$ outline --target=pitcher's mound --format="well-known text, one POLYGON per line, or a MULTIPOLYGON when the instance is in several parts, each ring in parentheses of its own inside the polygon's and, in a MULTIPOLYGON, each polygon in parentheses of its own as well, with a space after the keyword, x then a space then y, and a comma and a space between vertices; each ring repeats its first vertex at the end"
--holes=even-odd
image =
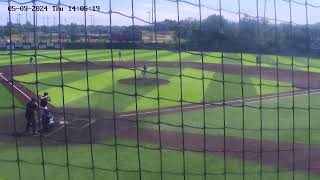
POLYGON ((132 78, 126 78, 128 79, 124 79, 118 80, 119 83, 124 84, 131 85, 135 85, 135 83, 138 85, 157 85, 158 82, 160 86, 161 85, 168 84, 169 82, 168 80, 153 78, 136 78, 138 79, 132 78))

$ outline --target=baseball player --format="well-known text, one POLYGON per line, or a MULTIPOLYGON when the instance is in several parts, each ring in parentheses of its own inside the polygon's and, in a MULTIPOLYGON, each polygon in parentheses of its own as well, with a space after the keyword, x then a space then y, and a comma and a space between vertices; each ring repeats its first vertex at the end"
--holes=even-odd
POLYGON ((145 63, 143 66, 143 71, 142 72, 143 78, 146 78, 147 70, 147 65, 145 63))
POLYGON ((31 65, 34 64, 34 58, 31 56, 29 60, 29 64, 31 65))
POLYGON ((38 106, 36 98, 33 97, 30 102, 27 103, 26 108, 25 117, 27 121, 27 123, 25 131, 27 133, 29 133, 29 128, 32 127, 32 135, 37 136, 40 134, 36 131, 36 113, 34 113, 38 110, 38 106))
POLYGON ((258 66, 261 62, 261 55, 260 54, 256 54, 256 65, 258 66))
POLYGON ((47 106, 49 100, 50 102, 51 100, 49 96, 48 92, 44 92, 44 94, 41 98, 40 102, 40 106, 43 108, 47 106))
POLYGON ((119 55, 118 53, 119 57, 119 61, 122 61, 122 54, 121 50, 118 51, 119 55))
POLYGON ((51 120, 53 119, 52 115, 48 109, 47 104, 48 106, 48 101, 52 101, 51 100, 49 96, 48 92, 44 92, 44 94, 40 99, 40 109, 42 128, 41 132, 46 132, 52 127, 50 127, 52 124, 51 120))
POLYGON ((48 132, 49 130, 49 129, 53 128, 54 123, 53 121, 53 117, 51 113, 48 109, 47 107, 44 107, 42 110, 41 123, 42 121, 42 128, 41 132, 48 132))

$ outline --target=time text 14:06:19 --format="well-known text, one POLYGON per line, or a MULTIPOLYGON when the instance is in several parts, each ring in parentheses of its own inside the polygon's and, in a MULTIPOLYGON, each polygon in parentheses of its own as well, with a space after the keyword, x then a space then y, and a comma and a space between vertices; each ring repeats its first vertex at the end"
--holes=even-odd
POLYGON ((100 11, 100 6, 8 6, 8 11, 44 11, 100 11))

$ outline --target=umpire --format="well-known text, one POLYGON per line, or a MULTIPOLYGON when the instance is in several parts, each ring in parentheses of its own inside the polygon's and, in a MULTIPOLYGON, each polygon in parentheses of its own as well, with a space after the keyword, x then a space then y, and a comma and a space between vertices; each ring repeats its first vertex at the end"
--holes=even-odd
POLYGON ((27 123, 25 131, 27 133, 29 133, 29 128, 32 127, 32 135, 34 136, 38 136, 39 134, 36 130, 36 112, 38 108, 38 106, 36 98, 33 97, 30 102, 27 103, 26 108, 25 117, 27 121, 27 123))

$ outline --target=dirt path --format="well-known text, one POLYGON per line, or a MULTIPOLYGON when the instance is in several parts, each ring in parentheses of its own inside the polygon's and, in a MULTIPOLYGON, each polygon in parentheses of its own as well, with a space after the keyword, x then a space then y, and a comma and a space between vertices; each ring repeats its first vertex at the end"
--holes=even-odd
MULTIPOLYGON (((196 152, 202 152, 206 151, 211 154, 225 155, 228 158, 244 159, 249 161, 256 162, 277 167, 279 165, 280 169, 309 171, 314 174, 320 175, 320 149, 318 145, 313 145, 310 150, 307 145, 279 143, 265 140, 244 139, 233 137, 223 137, 197 134, 163 131, 159 132, 152 129, 136 128, 135 113, 130 113, 115 114, 105 111, 93 111, 90 118, 88 116, 88 109, 67 109, 65 118, 61 115, 61 109, 56 112, 56 117, 59 122, 67 122, 67 124, 58 124, 56 128, 46 135, 42 137, 21 137, 17 138, 19 145, 39 145, 41 141, 45 145, 62 145, 66 143, 96 143, 107 138, 114 138, 114 136, 133 140, 137 139, 137 131, 139 131, 139 141, 145 143, 160 144, 161 148, 166 148, 184 150, 196 152), (206 147, 204 147, 204 139, 206 139, 206 147)), ((241 72, 245 76, 276 80, 288 82, 303 90, 295 91, 295 95, 308 93, 307 89, 310 88, 310 93, 317 93, 320 86, 319 80, 320 74, 297 71, 292 72, 288 70, 263 67, 261 69, 257 67, 247 66, 242 67, 235 65, 223 65, 204 63, 202 68, 201 63, 182 63, 182 67, 187 67, 207 70, 239 75, 241 72)), ((12 143, 16 138, 11 135, 14 130, 14 124, 19 132, 24 128, 23 114, 18 114, 14 119, 12 116, 1 118, 0 135, 0 141, 12 143)), ((37 72, 59 71, 82 70, 86 70, 86 64, 82 63, 64 63, 61 67, 60 64, 41 64, 37 66, 37 72)), ((34 72, 31 66, 27 65, 17 65, 13 67, 13 76, 20 75, 34 72)), ((235 105, 244 103, 239 99, 235 99, 227 102, 215 102, 204 104, 205 108, 210 107, 227 105, 235 105)), ((103 69, 112 68, 112 62, 99 62, 92 64, 88 64, 88 69, 103 69)), ((22 89, 28 96, 33 96, 32 92, 22 86, 18 82, 13 84, 18 87, 14 91, 19 99, 25 101, 27 100, 25 96, 19 94, 18 89, 22 89)), ((6 79, 10 81, 11 71, 9 66, 2 66, 0 71, 6 79)), ((131 68, 135 66, 133 62, 115 63, 113 67, 118 68, 131 68)), ((283 93, 278 95, 270 95, 262 97, 262 99, 271 99, 292 96, 292 93, 283 93)), ((179 63, 173 62, 159 62, 157 66, 166 67, 179 67, 179 63)), ((183 110, 192 110, 204 108, 201 104, 185 105, 183 110)), ((160 113, 171 112, 178 112, 182 109, 175 107, 160 109, 160 113)), ((144 115, 154 115, 158 113, 158 110, 139 111, 139 116, 144 115)), ((145 63, 153 67, 155 63, 140 61, 136 63, 136 67, 140 67, 145 63)), ((250 97, 245 99, 245 102, 250 102, 259 101, 261 97, 250 97)), ((8 88, 12 87, 3 78, 0 82, 8 88)))
MULTIPOLYGON (((213 155, 224 156, 228 159, 235 159, 249 161, 255 163, 271 166, 275 168, 279 167, 280 170, 290 171, 297 170, 307 173, 309 170, 312 175, 320 175, 320 145, 312 145, 309 150, 309 145, 284 143, 279 143, 267 140, 245 139, 239 137, 217 136, 199 134, 175 132, 163 130, 159 131, 155 129, 141 128, 137 129, 136 122, 134 119, 100 119, 86 128, 82 129, 83 125, 82 120, 75 120, 75 117, 67 116, 66 121, 75 121, 72 123, 69 123, 65 126, 59 125, 53 130, 41 138, 37 137, 24 136, 17 138, 19 146, 40 146, 41 143, 44 146, 51 146, 69 144, 78 144, 99 143, 100 140, 112 139, 116 136, 117 138, 126 139, 143 143, 155 144, 164 149, 170 149, 200 153, 206 152, 209 155, 213 155), (90 129, 92 130, 90 134, 90 129)), ((7 142, 11 143, 15 141, 14 137, 9 135, 5 139, 5 133, 2 133, 0 137, 7 142)), ((18 130, 23 128, 23 122, 16 122, 18 130)), ((5 127, 1 126, 0 131, 5 127)), ((8 127, 12 127, 12 123, 8 127)), ((92 117, 92 120, 96 118, 92 117)))

